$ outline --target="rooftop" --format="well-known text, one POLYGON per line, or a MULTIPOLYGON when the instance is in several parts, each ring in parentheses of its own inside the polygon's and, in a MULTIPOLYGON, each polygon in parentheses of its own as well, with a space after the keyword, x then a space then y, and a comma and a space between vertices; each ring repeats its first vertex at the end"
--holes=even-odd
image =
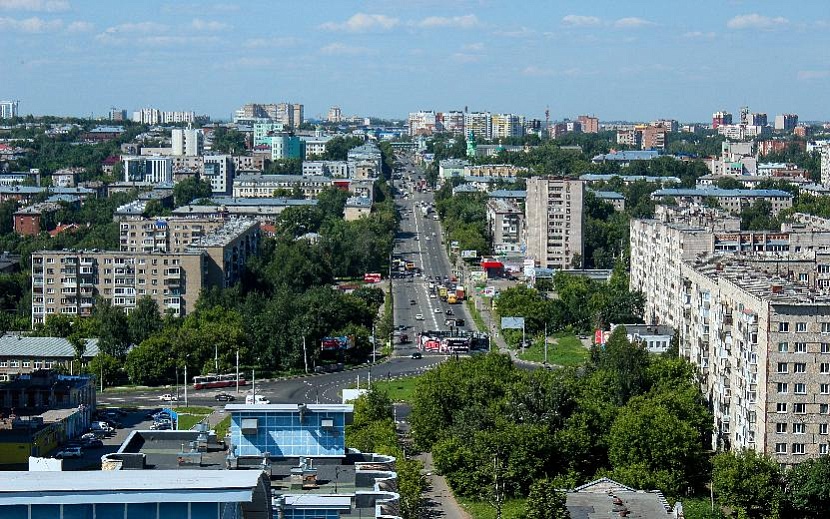
POLYGON ((651 160, 661 155, 657 150, 627 150, 625 151, 619 151, 606 154, 601 154, 594 156, 592 160, 593 162, 614 161, 651 160))
POLYGON ((489 198, 505 198, 526 199, 528 193, 524 190, 495 190, 489 193, 489 198))
POLYGON ((669 183, 680 183, 679 177, 667 176, 666 177, 660 176, 629 175, 607 174, 594 174, 588 173, 580 176, 579 179, 585 181, 609 181, 616 177, 621 179, 624 182, 634 182, 639 181, 669 183))
MULTIPOLYGON (((28 337, 13 333, 6 333, 0 337, 0 357, 46 357, 71 359, 75 357, 75 350, 68 339, 55 337, 28 337)), ((93 358, 98 352, 98 339, 86 339, 86 349, 83 357, 93 358)))
POLYGON ((598 198, 605 200, 624 200, 625 196, 617 192, 611 191, 593 191, 593 194, 598 198))
POLYGON ((192 242, 187 250, 196 250, 207 247, 225 246, 241 235, 249 230, 253 227, 258 227, 258 223, 254 220, 245 218, 229 218, 221 228, 215 230, 209 234, 200 237, 192 242))
POLYGON ((635 324, 619 324, 616 326, 622 326, 626 329, 627 333, 632 335, 647 336, 657 335, 666 336, 674 336, 674 330, 671 326, 661 325, 635 324))
POLYGON ((744 197, 748 198, 765 197, 792 198, 792 194, 786 191, 771 189, 723 189, 715 187, 709 187, 705 188, 679 188, 661 189, 654 192, 651 197, 675 196, 682 197, 744 197))

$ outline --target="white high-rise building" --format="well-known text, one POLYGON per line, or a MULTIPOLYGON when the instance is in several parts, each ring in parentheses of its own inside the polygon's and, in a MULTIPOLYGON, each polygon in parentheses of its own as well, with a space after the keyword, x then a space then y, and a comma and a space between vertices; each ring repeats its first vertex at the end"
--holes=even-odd
POLYGON ((208 155, 204 157, 203 173, 202 178, 210 183, 213 194, 230 194, 232 187, 235 170, 233 161, 231 155, 208 155))
POLYGON ((0 119, 6 119, 16 117, 18 114, 18 109, 19 101, 0 101, 0 119))
POLYGON ((203 132, 199 129, 177 129, 172 129, 172 143, 173 155, 178 156, 201 156, 204 152, 204 137, 203 132))
POLYGON ((408 117, 408 132, 410 136, 427 135, 431 135, 436 132, 437 118, 437 114, 433 111, 425 111, 411 112, 408 117))
POLYGON ((168 184, 173 182, 173 160, 171 157, 157 156, 123 156, 122 161, 124 172, 124 180, 127 182, 135 182, 155 184, 168 184))
POLYGON ((525 131, 520 116, 513 114, 495 114, 491 116, 492 134, 492 138, 497 139, 515 137, 521 137, 525 131))
POLYGON ((333 106, 329 109, 327 117, 327 121, 333 123, 340 123, 342 120, 342 112, 339 106, 333 106))
POLYGON ((493 138, 492 127, 492 115, 488 112, 472 112, 465 114, 464 122, 465 126, 465 131, 473 133, 477 141, 490 140, 493 138))

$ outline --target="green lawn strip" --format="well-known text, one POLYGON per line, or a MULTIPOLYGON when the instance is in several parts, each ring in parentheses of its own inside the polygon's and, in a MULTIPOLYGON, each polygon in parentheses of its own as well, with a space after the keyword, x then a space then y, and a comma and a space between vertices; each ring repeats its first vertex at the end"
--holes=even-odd
POLYGON ((173 407, 173 410, 180 414, 208 415, 212 413, 213 409, 209 407, 201 407, 197 406, 185 407, 173 407))
MULTIPOLYGON (((457 498, 462 507, 471 515, 473 519, 496 519, 496 511, 490 503, 481 501, 475 501, 465 498, 457 498)), ((509 499, 504 502, 502 508, 502 519, 523 519, 525 516, 525 499, 509 499)))
POLYGON ((416 382, 419 377, 408 377, 395 380, 377 380, 372 383, 378 389, 387 393, 392 401, 397 402, 410 402, 414 395, 416 382))
POLYGON ((187 430, 191 429, 194 425, 206 418, 207 415, 178 414, 178 430, 187 430))
MULTIPOLYGON (((555 336, 555 342, 549 342, 548 347, 548 363, 565 366, 578 366, 583 364, 589 359, 590 355, 589 350, 585 348, 577 337, 573 335, 563 334, 555 336)), ((544 362, 544 348, 542 339, 533 342, 533 345, 524 352, 519 354, 519 359, 535 362, 544 362)))
POLYGON ((486 324, 481 316, 480 312, 475 306, 475 301, 472 299, 467 299, 466 302, 468 308, 479 332, 487 332, 488 330, 486 324))
POLYGON ((221 440, 225 438, 230 428, 230 423, 231 417, 227 416, 215 425, 214 429, 216 434, 217 439, 221 440))

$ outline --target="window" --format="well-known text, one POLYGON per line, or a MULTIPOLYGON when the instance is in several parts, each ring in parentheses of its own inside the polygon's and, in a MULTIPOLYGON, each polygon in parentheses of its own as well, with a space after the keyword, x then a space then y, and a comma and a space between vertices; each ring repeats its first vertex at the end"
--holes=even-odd
POLYGON ((787 424, 785 423, 777 423, 776 426, 776 433, 786 433, 787 431, 787 424))
POLYGON ((821 333, 826 334, 830 334, 830 322, 822 322, 821 325, 821 333))
POLYGON ((797 414, 806 414, 806 403, 794 403, 793 408, 793 412, 797 414))
POLYGON ((795 346, 795 350, 793 350, 797 353, 806 353, 807 351, 807 344, 804 342, 796 342, 794 346, 795 346))
POLYGON ((830 384, 825 383, 821 383, 823 384, 820 384, 820 393, 823 394, 830 394, 830 384))
POLYGON ((806 394, 806 384, 804 383, 795 383, 794 386, 794 394, 806 394))
POLYGON ((806 427, 804 423, 793 423, 792 426, 792 432, 795 434, 804 434, 806 431, 806 427))
POLYGON ((819 434, 823 435, 827 435, 828 433, 828 424, 826 423, 821 423, 823 424, 819 424, 818 431, 819 429, 819 434))
POLYGON ((787 411, 787 404, 785 403, 777 403, 777 408, 776 412, 781 413, 786 413, 787 411))
POLYGON ((779 362, 778 364, 777 362, 777 373, 784 374, 788 373, 788 363, 783 362, 779 362))
POLYGON ((776 443, 776 453, 779 454, 786 454, 787 452, 787 444, 785 443, 776 443))
POLYGON ((827 455, 828 453, 828 444, 824 443, 826 444, 820 444, 819 447, 819 454, 822 455, 827 455))
POLYGON ((820 373, 822 374, 826 374, 830 373, 830 363, 821 363, 820 366, 820 373))
POLYGON ((29 361, 24 361, 23 360, 22 367, 27 368, 31 367, 31 362, 29 361))
POLYGON ((784 394, 788 392, 788 384, 786 383, 778 383, 777 386, 777 392, 780 394, 784 394))
POLYGON ((788 347, 788 343, 786 342, 779 342, 778 347, 778 351, 782 353, 784 353, 788 352, 789 348, 788 347))
POLYGON ((797 322, 796 325, 796 332, 806 332, 807 330, 807 323, 805 322, 797 322))
POLYGON ((830 414, 830 404, 820 404, 820 406, 819 410, 820 414, 830 414))
POLYGON ((779 322, 779 332, 789 332, 789 322, 779 322))
POLYGON ((792 454, 796 454, 801 455, 805 454, 805 444, 801 443, 793 443, 792 446, 792 454))
POLYGON ((830 353, 830 343, 821 343, 820 346, 820 351, 823 355, 824 354, 830 353))
POLYGON ((794 363, 794 373, 805 373, 806 371, 806 363, 794 363))

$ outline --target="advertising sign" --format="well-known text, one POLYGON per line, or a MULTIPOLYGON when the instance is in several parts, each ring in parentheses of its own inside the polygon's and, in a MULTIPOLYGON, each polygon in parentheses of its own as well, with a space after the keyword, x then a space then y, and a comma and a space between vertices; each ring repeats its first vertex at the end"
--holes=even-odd
POLYGON ((525 317, 502 317, 501 322, 501 329, 516 329, 520 330, 524 329, 525 321, 525 317))
POLYGON ((339 336, 335 337, 324 337, 321 341, 321 351, 329 351, 346 350, 354 347, 354 338, 350 336, 339 336))
POLYGON ((478 254, 476 250, 462 250, 461 253, 461 258, 464 259, 473 259, 478 257, 478 254))
POLYGON ((495 297, 496 294, 496 290, 494 286, 486 286, 484 290, 484 296, 487 297, 495 297))
POLYGON ((364 276, 364 282, 367 283, 378 283, 381 281, 382 277, 380 273, 365 273, 364 276))

